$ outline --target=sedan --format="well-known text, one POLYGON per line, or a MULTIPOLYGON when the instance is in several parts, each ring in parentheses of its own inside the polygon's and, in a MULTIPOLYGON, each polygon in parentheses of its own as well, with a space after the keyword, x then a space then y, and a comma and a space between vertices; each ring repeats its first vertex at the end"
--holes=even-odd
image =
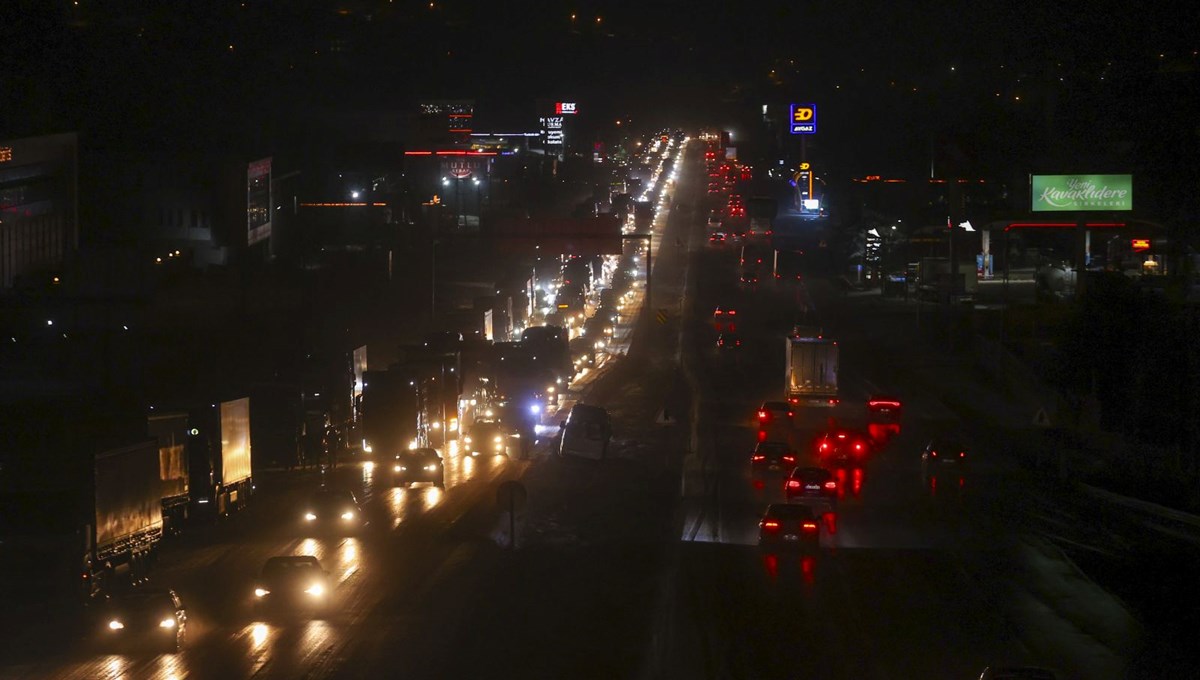
POLYGON ((832 472, 826 469, 814 467, 797 467, 790 473, 784 487, 785 495, 788 502, 796 502, 807 500, 831 501, 837 497, 838 491, 838 484, 832 472))
POLYGON ((788 444, 775 441, 764 441, 757 444, 751 455, 751 463, 752 469, 761 470, 779 471, 793 468, 796 463, 796 454, 788 444))
POLYGON ((843 429, 837 429, 826 432, 818 438, 816 446, 816 454, 820 459, 838 462, 859 462, 870 453, 870 441, 867 435, 853 430, 843 429))
POLYGON ((330 596, 330 576, 314 555, 272 556, 266 561, 255 583, 253 592, 256 604, 261 608, 269 608, 278 610, 322 612, 327 609, 330 596))
POLYGON ((444 487, 444 467, 443 460, 435 448, 418 448, 397 455, 394 462, 392 472, 393 484, 407 487, 415 483, 425 482, 433 484, 438 487, 444 487))
POLYGON ((793 548, 815 550, 819 547, 819 527, 818 518, 813 509, 805 505, 787 504, 770 504, 759 523, 759 546, 765 548, 793 548))
POLYGON ((794 414, 793 408, 785 401, 764 401, 760 406, 757 412, 757 417, 759 425, 765 425, 771 423, 781 422, 790 424, 794 414))
POLYGON ((306 526, 317 528, 343 530, 358 528, 363 524, 363 513, 353 493, 347 490, 336 490, 323 487, 311 496, 305 506, 302 517, 306 526))
POLYGON ((142 649, 175 653, 181 649, 185 639, 187 618, 186 611, 179 597, 172 589, 135 588, 115 595, 103 604, 100 617, 99 634, 102 645, 106 647, 128 649, 142 649))
POLYGON ((958 440, 942 437, 931 440, 922 453, 922 463, 927 464, 939 463, 952 464, 962 464, 966 462, 967 456, 967 448, 958 440))

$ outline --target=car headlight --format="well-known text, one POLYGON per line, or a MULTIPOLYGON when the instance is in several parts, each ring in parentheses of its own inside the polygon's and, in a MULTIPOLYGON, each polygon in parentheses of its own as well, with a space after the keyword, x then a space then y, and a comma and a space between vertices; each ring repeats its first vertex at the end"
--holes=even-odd
POLYGON ((493 441, 496 443, 502 443, 503 439, 500 435, 496 435, 493 441))
POLYGON ((305 520, 309 521, 313 521, 317 519, 317 516, 313 513, 309 512, 304 515, 305 520))
POLYGON ((403 466, 397 465, 393 468, 394 472, 400 472, 404 470, 405 469, 403 466))
POLYGON ((540 405, 534 404, 530 406, 530 412, 535 415, 540 414, 542 409, 540 405))
POLYGON ((121 621, 115 619, 108 622, 108 628, 111 630, 119 630, 125 627, 121 621))
POLYGON ((269 590, 259 587, 260 588, 255 588, 254 593, 256 597, 261 598, 269 594, 270 592, 269 590))
POLYGON ((175 628, 177 621, 173 618, 165 618, 159 622, 159 627, 166 629, 175 628))
POLYGON ((341 518, 344 520, 350 520, 354 519, 355 515, 354 511, 347 511, 341 514, 341 518))
POLYGON ((325 589, 323 585, 319 583, 314 583, 308 588, 304 592, 309 595, 315 597, 320 597, 324 595, 325 589))
POLYGON ((436 470, 437 466, 434 464, 429 464, 424 467, 425 471, 429 471, 431 472, 436 470))
POLYGON ((471 444, 473 439, 469 436, 465 436, 464 439, 464 443, 467 444, 471 444))

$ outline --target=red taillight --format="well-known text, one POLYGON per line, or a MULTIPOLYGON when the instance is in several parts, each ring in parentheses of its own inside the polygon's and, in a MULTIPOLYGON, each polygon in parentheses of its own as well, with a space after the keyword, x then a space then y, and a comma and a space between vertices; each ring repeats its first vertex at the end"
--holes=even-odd
POLYGON ((790 403, 797 404, 800 400, 796 397, 790 397, 788 400, 790 403))
POLYGON ((932 451, 931 452, 931 457, 937 457, 938 454, 937 454, 936 450, 932 451))
POLYGON ((787 415, 790 418, 794 417, 794 412, 788 410, 787 415))
POLYGON ((795 456, 785 455, 781 457, 783 461, 789 463, 794 463, 795 461, 795 456))
POLYGON ((732 315, 736 315, 738 311, 734 310, 730 310, 729 309, 728 314, 732 315))
POLYGON ((838 439, 846 439, 847 435, 844 433, 839 433, 836 435, 838 439))
POLYGON ((820 446, 820 450, 825 451, 829 449, 829 444, 826 442, 822 442, 820 446))
POLYGON ((778 521, 772 520, 764 520, 762 523, 762 528, 768 530, 777 530, 780 525, 778 521))
POLYGON ((801 484, 798 480, 788 480, 786 484, 786 488, 800 488, 801 484))
POLYGON ((802 530, 805 532, 815 532, 818 530, 818 526, 816 522, 812 521, 806 521, 802 523, 802 530))
POLYGON ((861 442, 857 442, 853 445, 856 451, 861 451, 863 450, 863 446, 861 442))
POLYGON ((768 412, 763 410, 759 410, 758 413, 758 418, 761 420, 766 420, 769 416, 768 412))
POLYGON ((754 454, 756 455, 752 455, 752 462, 759 461, 761 461, 765 459, 765 455, 754 454))
POLYGON ((833 480, 829 480, 824 483, 824 488, 828 490, 836 490, 838 484, 833 480))
POLYGON ((961 458, 965 457, 965 452, 959 452, 959 457, 961 458))

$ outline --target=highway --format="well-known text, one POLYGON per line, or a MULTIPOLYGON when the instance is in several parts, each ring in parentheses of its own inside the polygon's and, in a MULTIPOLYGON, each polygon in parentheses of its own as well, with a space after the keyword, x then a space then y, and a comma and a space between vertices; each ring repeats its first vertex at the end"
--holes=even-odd
POLYGON ((1071 678, 1166 677, 1193 667, 1184 636, 1171 637, 1169 625, 1195 602, 1194 586, 1183 576, 1196 557, 1198 528, 1125 509, 1037 477, 1018 461, 1020 448, 1045 445, 1031 433, 1004 427, 955 401, 955 386, 970 379, 969 363, 921 330, 917 304, 841 290, 815 270, 799 284, 738 290, 735 249, 707 245, 700 145, 686 148, 684 169, 669 196, 692 210, 663 211, 655 224, 653 309, 620 328, 613 359, 574 386, 563 410, 579 399, 609 407, 616 431, 610 458, 599 463, 559 459, 551 453, 557 416, 550 418, 531 460, 465 456, 452 444, 446 451, 446 485, 393 488, 363 462, 344 463, 328 473, 328 483, 356 491, 371 522, 355 535, 314 535, 299 522, 304 497, 323 482, 317 470, 265 473, 250 510, 225 522, 192 530, 164 549, 153 580, 179 591, 188 607, 189 637, 180 655, 116 654, 99 647, 80 621, 47 616, 7 628, 0 678, 393 678, 972 678, 990 663, 1048 666, 1071 678), (799 294, 811 300, 826 334, 841 343, 841 404, 802 410, 781 433, 802 451, 829 419, 862 425, 869 393, 899 395, 905 404, 901 433, 862 465, 844 470, 834 532, 825 529, 820 552, 810 557, 772 556, 757 547, 757 522, 767 502, 781 502, 782 480, 749 473, 757 404, 783 394, 783 338, 799 294), (252 607, 253 578, 268 556, 315 554, 334 578, 333 610, 324 618, 263 616, 252 607), (959 432, 970 445, 971 461, 962 473, 923 475, 919 452, 932 435, 959 432), (718 355, 710 322, 715 305, 737 305, 745 346, 718 355), (517 478, 530 498, 517 517, 516 550, 495 501, 498 484, 517 478), (1131 586, 1129 575, 1140 571, 1178 590, 1174 600, 1161 589, 1131 586))

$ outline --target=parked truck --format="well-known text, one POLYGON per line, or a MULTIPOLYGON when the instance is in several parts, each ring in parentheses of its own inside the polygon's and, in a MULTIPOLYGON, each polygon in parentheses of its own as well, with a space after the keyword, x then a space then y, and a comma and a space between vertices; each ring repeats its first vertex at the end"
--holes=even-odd
POLYGON ((220 402, 193 413, 192 440, 189 447, 190 491, 194 509, 201 514, 211 517, 225 516, 244 507, 253 493, 254 487, 252 474, 250 404, 249 397, 220 402))
POLYGON ((788 336, 786 346, 786 371, 785 375, 786 397, 790 404, 817 406, 835 406, 838 402, 838 382, 839 350, 837 342, 797 328, 798 333, 788 336))

